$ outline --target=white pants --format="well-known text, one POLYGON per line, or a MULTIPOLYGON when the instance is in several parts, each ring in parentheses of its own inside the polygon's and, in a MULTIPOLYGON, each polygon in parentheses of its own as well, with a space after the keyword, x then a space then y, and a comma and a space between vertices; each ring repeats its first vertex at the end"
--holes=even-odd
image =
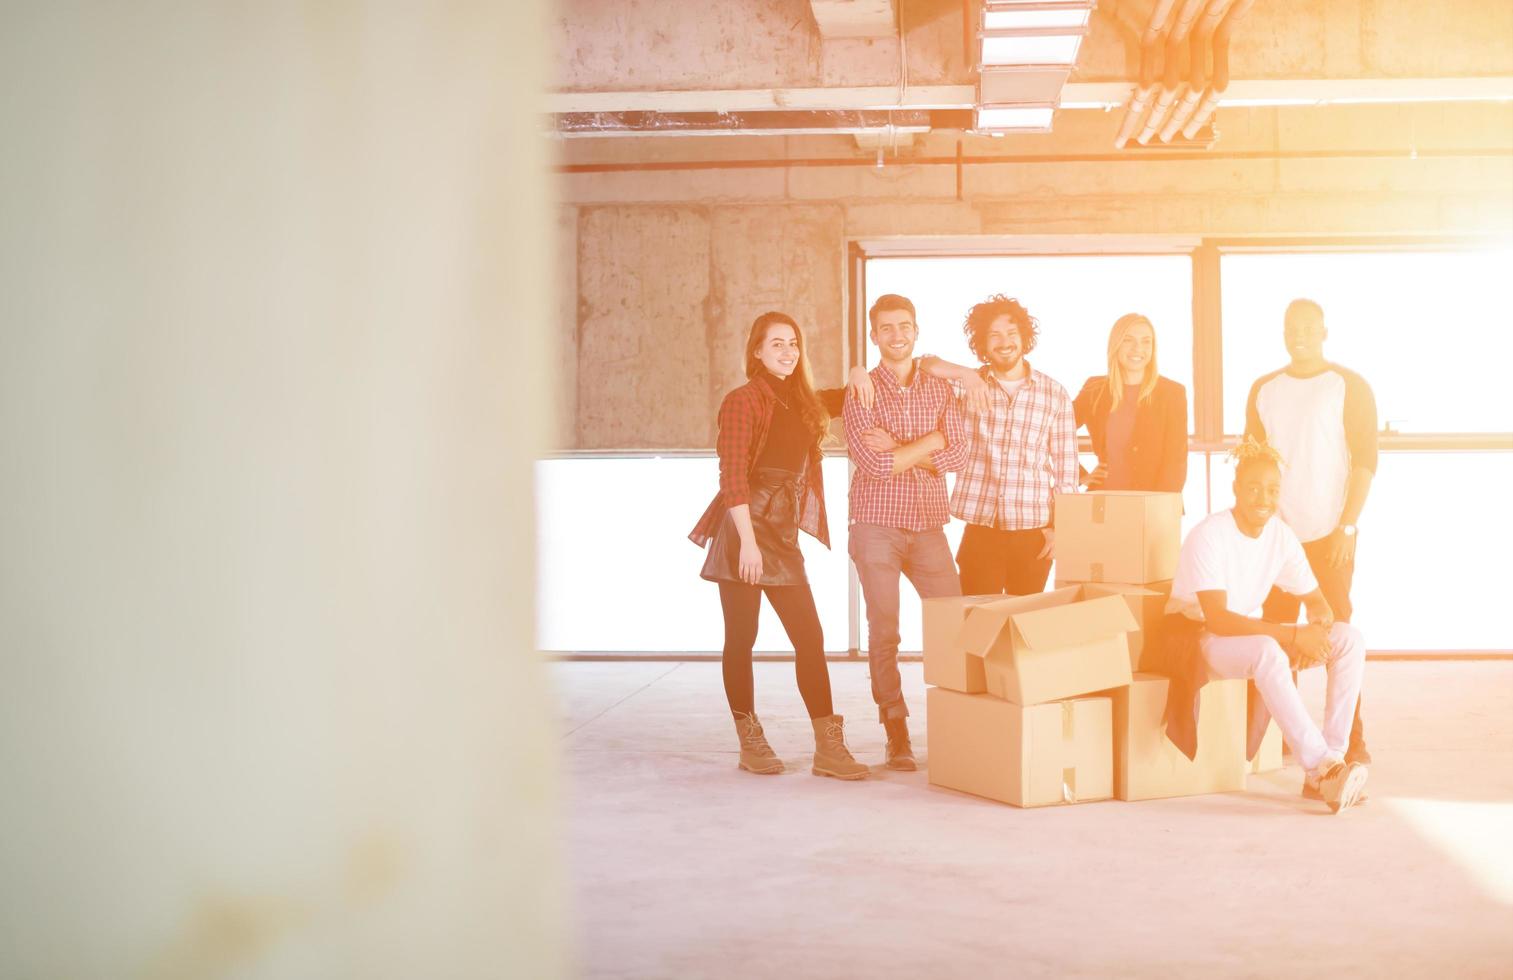
POLYGON ((1344 757, 1364 674, 1365 649, 1363 635, 1351 625, 1336 622, 1329 633, 1330 649, 1325 666, 1327 673, 1325 721, 1322 733, 1310 716, 1292 679, 1289 661, 1278 641, 1266 636, 1219 636, 1204 632, 1199 643, 1212 675, 1221 678, 1253 678, 1266 706, 1305 770, 1314 770, 1327 756, 1344 757))

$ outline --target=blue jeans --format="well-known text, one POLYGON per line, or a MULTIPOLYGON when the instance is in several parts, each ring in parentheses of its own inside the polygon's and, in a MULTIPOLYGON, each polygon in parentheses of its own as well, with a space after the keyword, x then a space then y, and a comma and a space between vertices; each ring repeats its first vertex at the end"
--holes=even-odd
POLYGON ((899 638, 899 573, 906 574, 921 598, 961 595, 960 580, 943 530, 915 531, 853 522, 849 530, 849 552, 858 573, 866 607, 868 651, 872 691, 882 721, 905 718, 909 713, 903 698, 897 660, 899 638))

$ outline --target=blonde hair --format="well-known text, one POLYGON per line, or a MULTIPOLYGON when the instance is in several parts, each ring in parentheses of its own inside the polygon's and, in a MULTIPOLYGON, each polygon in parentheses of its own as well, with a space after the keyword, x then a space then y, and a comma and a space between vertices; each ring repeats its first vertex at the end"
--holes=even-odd
POLYGON ((1285 462, 1280 452, 1270 444, 1256 440, 1253 436, 1246 435, 1228 454, 1228 458, 1235 463, 1237 477, 1241 468, 1251 464, 1265 462, 1273 464, 1280 470, 1285 467, 1285 462))
POLYGON ((1117 410, 1123 397, 1125 385, 1122 366, 1118 359, 1118 350, 1124 338, 1133 327, 1143 324, 1151 330, 1152 340, 1151 353, 1136 402, 1148 402, 1157 384, 1158 376, 1157 345, 1154 327, 1144 315, 1136 313, 1128 313, 1116 320, 1110 332, 1107 347, 1108 380, 1107 387, 1112 410, 1117 410))

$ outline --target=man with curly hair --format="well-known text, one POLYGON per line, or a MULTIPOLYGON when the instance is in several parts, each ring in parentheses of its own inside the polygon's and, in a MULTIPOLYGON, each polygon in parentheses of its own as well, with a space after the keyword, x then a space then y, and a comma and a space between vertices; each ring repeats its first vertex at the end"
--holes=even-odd
POLYGON ((1079 477, 1075 415, 1072 401, 1064 386, 1031 367, 1025 356, 1035 347, 1040 326, 1018 300, 997 294, 970 308, 962 329, 981 366, 975 371, 930 358, 922 359, 926 370, 948 378, 965 391, 971 426, 966 459, 951 496, 951 514, 966 523, 956 557, 964 594, 1032 594, 1044 590, 1053 558, 1052 508, 1056 492, 1076 492, 1079 477))

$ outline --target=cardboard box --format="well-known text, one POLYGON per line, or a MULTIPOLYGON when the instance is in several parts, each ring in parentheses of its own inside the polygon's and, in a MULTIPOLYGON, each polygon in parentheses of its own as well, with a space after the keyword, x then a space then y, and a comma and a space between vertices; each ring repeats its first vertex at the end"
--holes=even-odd
POLYGON ((1137 673, 1129 686, 1109 691, 1113 709, 1115 795, 1126 801, 1187 796, 1244 790, 1249 764, 1245 758, 1247 682, 1243 679, 1211 680, 1201 691, 1197 758, 1189 760, 1166 738, 1163 722, 1169 682, 1165 676, 1137 673))
POLYGON ((1257 774, 1280 770, 1284 767, 1283 750, 1284 740, 1274 719, 1268 723, 1267 730, 1254 758, 1250 762, 1249 771, 1257 774))
POLYGON ((1024 706, 1084 695, 1130 683, 1131 675, 1126 634, 1138 627, 1123 597, 1110 595, 1084 600, 1082 587, 1076 586, 1047 592, 980 603, 969 608, 959 637, 967 652, 983 660, 987 693, 1024 706))
POLYGON ((969 654, 959 640, 967 611, 971 606, 1005 598, 1000 594, 987 596, 960 596, 923 599, 923 658, 925 683, 966 693, 981 693, 986 690, 983 660, 969 654))
POLYGON ((1181 539, 1182 500, 1180 494, 1136 491, 1100 491, 1085 493, 1057 493, 1055 507, 1055 559, 1058 580, 1077 583, 1098 582, 1143 584, 1172 579, 1176 571, 1181 539))
POLYGON ((1112 705, 1107 697, 1085 698, 1024 707, 986 695, 963 693, 932 687, 927 692, 928 779, 932 784, 1024 807, 1052 805, 1109 799, 1112 795, 1112 705))
MULTIPOLYGON (((1129 658, 1132 672, 1142 670, 1142 659, 1146 649, 1156 650, 1160 641, 1160 631, 1172 583, 1171 579, 1147 585, 1136 585, 1117 583, 1088 583, 1083 586, 1083 595, 1089 598, 1105 595, 1120 595, 1125 599, 1139 628, 1128 634, 1129 658)), ((1158 662, 1154 655, 1151 662, 1158 662)))

